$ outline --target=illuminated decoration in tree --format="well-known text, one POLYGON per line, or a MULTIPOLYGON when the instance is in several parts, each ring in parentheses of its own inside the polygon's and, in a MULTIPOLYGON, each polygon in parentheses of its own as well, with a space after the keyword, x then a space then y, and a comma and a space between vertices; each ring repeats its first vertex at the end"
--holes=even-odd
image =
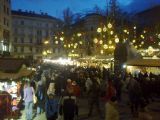
POLYGON ((115 43, 119 43, 119 38, 115 38, 115 43))
POLYGON ((108 45, 106 44, 104 44, 103 48, 106 49, 108 49, 108 45))
POLYGON ((108 23, 107 27, 110 28, 112 28, 112 24, 110 23, 108 23))
POLYGON ((98 39, 96 38, 94 38, 94 43, 98 43, 98 39))

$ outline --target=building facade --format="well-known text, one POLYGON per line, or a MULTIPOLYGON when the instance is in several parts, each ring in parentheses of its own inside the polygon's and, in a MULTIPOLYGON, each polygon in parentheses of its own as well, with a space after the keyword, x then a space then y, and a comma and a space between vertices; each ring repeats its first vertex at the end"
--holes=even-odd
POLYGON ((52 55, 53 53, 53 42, 52 37, 54 36, 55 32, 59 30, 61 28, 62 22, 58 19, 48 15, 49 14, 45 13, 38 14, 32 11, 25 11, 19 10, 17 11, 12 11, 12 32, 13 30, 12 39, 12 54, 16 57, 28 58, 32 58, 35 59, 40 57, 52 55))
POLYGON ((11 32, 11 0, 0 0, 0 54, 3 55, 4 55, 10 52, 10 48, 11 32))

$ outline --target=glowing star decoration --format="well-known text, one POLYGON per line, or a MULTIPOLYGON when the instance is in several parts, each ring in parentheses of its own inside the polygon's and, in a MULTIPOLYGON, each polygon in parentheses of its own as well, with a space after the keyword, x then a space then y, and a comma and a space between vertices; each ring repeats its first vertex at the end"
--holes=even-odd
POLYGON ((55 40, 56 39, 59 37, 55 36, 55 40))
POLYGON ((124 33, 128 33, 127 32, 126 28, 124 31, 123 29, 124 33))
POLYGON ((45 41, 44 44, 49 44, 49 41, 45 41))
POLYGON ((148 53, 149 55, 153 54, 154 50, 152 46, 149 46, 148 49, 148 53))
POLYGON ((78 48, 76 47, 78 46, 74 45, 74 49, 78 48))
POLYGON ((103 47, 104 49, 108 49, 108 45, 106 44, 104 44, 103 47))
POLYGON ((75 43, 75 46, 79 45, 77 44, 79 43, 75 43))
POLYGON ((119 43, 119 38, 115 38, 115 43, 119 43))
POLYGON ((55 44, 58 44, 58 41, 55 41, 55 44))
POLYGON ((99 52, 102 54, 105 52, 102 50, 99 52))
POLYGON ((112 44, 112 41, 110 39, 109 44, 112 44))
POLYGON ((79 42, 82 46, 83 42, 82 41, 79 42))
POLYGON ((60 37, 60 40, 63 41, 64 39, 64 37, 60 37))
POLYGON ((139 46, 135 46, 136 50, 138 47, 139 46))
POLYGON ((144 42, 144 41, 142 41, 141 43, 143 46, 144 42))
POLYGON ((107 27, 110 28, 112 28, 112 24, 110 23, 108 23, 107 27))
POLYGON ((134 43, 137 41, 135 40, 131 41, 134 43))
POLYGON ((160 34, 158 34, 158 38, 160 39, 160 34))
POLYGON ((96 38, 94 38, 94 43, 98 43, 98 39, 96 38))
POLYGON ((97 30, 98 33, 101 33, 102 31, 101 27, 100 29, 99 27, 97 30))
POLYGON ((113 35, 113 33, 115 32, 111 31, 110 34, 113 35))
POLYGON ((77 33, 77 35, 79 38, 82 34, 81 33, 77 33))
POLYGON ((107 30, 106 26, 103 27, 103 32, 106 32, 107 30))
POLYGON ((99 44, 103 44, 103 41, 101 40, 100 39, 99 44))
POLYGON ((44 56, 48 54, 47 53, 46 51, 42 51, 44 52, 42 53, 44 56))
POLYGON ((144 35, 140 35, 143 40, 145 38, 144 35))

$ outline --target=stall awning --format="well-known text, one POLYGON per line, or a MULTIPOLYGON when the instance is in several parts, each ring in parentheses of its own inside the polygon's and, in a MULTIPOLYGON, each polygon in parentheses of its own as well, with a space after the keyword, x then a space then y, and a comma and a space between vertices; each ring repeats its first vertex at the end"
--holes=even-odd
POLYGON ((27 70, 27 68, 21 68, 18 73, 7 73, 0 71, 0 80, 7 80, 5 79, 9 80, 7 79, 11 80, 9 79, 16 80, 20 78, 25 77, 26 77, 32 74, 34 72, 31 70, 27 70))
POLYGON ((160 59, 134 59, 132 60, 128 60, 126 63, 126 65, 131 66, 138 66, 151 67, 160 67, 160 59))

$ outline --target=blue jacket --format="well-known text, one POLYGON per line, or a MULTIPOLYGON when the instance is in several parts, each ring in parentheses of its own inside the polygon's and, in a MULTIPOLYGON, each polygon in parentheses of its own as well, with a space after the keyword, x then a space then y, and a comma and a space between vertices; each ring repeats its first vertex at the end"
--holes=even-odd
POLYGON ((59 109, 58 103, 59 105, 59 99, 55 97, 52 99, 47 99, 45 105, 46 114, 47 118, 48 118, 58 113, 58 107, 59 109))

